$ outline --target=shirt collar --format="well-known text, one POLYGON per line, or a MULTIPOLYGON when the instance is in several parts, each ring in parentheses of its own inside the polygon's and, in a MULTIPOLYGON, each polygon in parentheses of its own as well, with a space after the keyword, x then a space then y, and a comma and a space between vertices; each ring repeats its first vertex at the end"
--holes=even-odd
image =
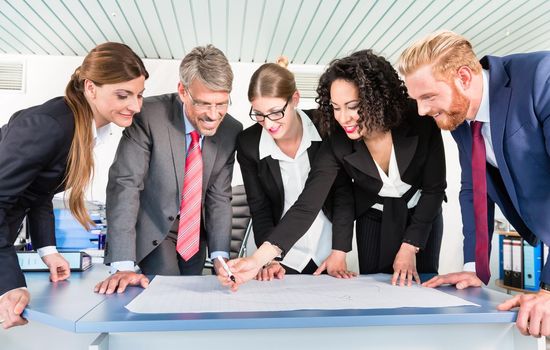
POLYGON ((474 120, 481 122, 488 123, 490 122, 490 112, 489 89, 489 74, 488 70, 483 69, 482 71, 483 89, 482 96, 479 108, 474 120))
POLYGON ((107 137, 112 134, 111 129, 111 123, 109 123, 99 128, 96 127, 95 120, 92 120, 92 132, 94 143, 94 147, 106 142, 107 137))
MULTIPOLYGON (((295 109, 301 119, 303 132, 302 138, 296 157, 300 155, 309 148, 312 141, 322 141, 322 140, 315 126, 308 116, 301 109, 295 109)), ((268 156, 270 156, 275 159, 288 159, 289 157, 284 154, 277 145, 269 133, 269 132, 262 128, 259 145, 259 158, 262 159, 268 156)))

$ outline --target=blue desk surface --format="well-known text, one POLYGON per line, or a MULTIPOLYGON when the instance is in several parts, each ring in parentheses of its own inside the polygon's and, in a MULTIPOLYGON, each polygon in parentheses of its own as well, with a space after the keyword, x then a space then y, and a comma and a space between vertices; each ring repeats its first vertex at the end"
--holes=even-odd
POLYGON ((403 325, 448 324, 513 323, 517 315, 516 311, 504 312, 496 311, 496 305, 510 297, 506 294, 483 288, 473 288, 459 291, 452 287, 439 288, 445 292, 460 297, 480 305, 443 308, 411 308, 348 310, 303 310, 299 311, 184 314, 137 314, 129 311, 124 307, 143 290, 138 287, 130 287, 124 294, 100 295, 93 292, 94 285, 108 276, 105 266, 94 265, 91 269, 80 273, 73 272, 69 280, 56 283, 49 282, 47 273, 26 273, 27 282, 31 295, 31 303, 25 312, 25 316, 32 320, 48 324, 55 327, 78 333, 165 331, 229 329, 242 329, 344 327, 403 325))

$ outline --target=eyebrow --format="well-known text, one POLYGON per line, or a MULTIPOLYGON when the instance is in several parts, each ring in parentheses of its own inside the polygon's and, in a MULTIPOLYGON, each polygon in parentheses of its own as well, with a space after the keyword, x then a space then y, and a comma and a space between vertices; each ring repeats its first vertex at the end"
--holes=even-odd
MULTIPOLYGON (((131 95, 134 94, 132 91, 124 89, 119 89, 115 90, 116 93, 121 92, 125 92, 131 95)), ((143 90, 142 90, 137 94, 143 94, 145 90, 144 88, 143 90)))
POLYGON ((273 107, 269 109, 268 109, 266 113, 264 113, 253 108, 252 109, 253 112, 261 114, 267 114, 275 112, 278 112, 282 110, 283 108, 283 106, 279 106, 281 107, 273 107))

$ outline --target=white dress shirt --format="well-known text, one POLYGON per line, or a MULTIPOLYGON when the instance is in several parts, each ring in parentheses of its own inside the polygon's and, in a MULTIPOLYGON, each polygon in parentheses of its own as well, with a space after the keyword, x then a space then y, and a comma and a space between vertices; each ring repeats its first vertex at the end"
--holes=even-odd
MULTIPOLYGON (((96 129, 95 121, 92 121, 92 132, 93 136, 94 148, 101 144, 105 143, 105 141, 111 134, 111 124, 109 123, 106 125, 96 129)), ((58 253, 56 246, 46 246, 41 248, 37 249, 37 253, 41 258, 47 255, 58 253)))
MULTIPOLYGON (((303 131, 302 139, 294 159, 284 154, 266 130, 262 130, 259 145, 259 154, 260 160, 270 155, 273 159, 278 160, 284 189, 284 203, 283 216, 295 202, 303 190, 311 167, 307 151, 313 141, 318 141, 322 140, 316 128, 307 115, 303 111, 296 109, 302 121, 303 131)), ((296 271, 302 271, 312 259, 318 267, 330 254, 332 246, 332 224, 321 210, 309 229, 292 247, 286 254, 282 263, 296 271)))
MULTIPOLYGON (((383 185, 378 194, 380 197, 401 198, 412 186, 402 181, 396 159, 394 148, 392 143, 390 159, 388 170, 388 174, 386 174, 382 168, 374 161, 379 173, 381 179, 383 183, 383 185)), ((421 191, 419 189, 406 204, 409 209, 416 206, 421 195, 421 191)), ((371 208, 383 211, 383 204, 375 203, 371 208)))

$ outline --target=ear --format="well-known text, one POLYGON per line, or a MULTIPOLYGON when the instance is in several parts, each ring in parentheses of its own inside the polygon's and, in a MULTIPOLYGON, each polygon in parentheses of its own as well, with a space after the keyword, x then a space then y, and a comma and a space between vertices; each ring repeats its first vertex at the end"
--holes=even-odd
POLYGON ((300 94, 299 90, 296 90, 293 94, 291 99, 294 106, 297 107, 299 103, 300 99, 300 94))
POLYGON ((96 95, 96 86, 91 80, 87 79, 85 79, 84 82, 84 94, 90 97, 88 98, 95 99, 96 95))
POLYGON ((178 94, 181 100, 183 101, 183 98, 185 94, 186 90, 186 89, 182 83, 181 80, 179 83, 178 81, 178 86, 177 91, 178 89, 178 94))
POLYGON ((461 66, 457 71, 457 78, 461 85, 463 90, 467 90, 470 86, 472 81, 473 76, 473 72, 472 71, 469 67, 465 66, 461 66))

